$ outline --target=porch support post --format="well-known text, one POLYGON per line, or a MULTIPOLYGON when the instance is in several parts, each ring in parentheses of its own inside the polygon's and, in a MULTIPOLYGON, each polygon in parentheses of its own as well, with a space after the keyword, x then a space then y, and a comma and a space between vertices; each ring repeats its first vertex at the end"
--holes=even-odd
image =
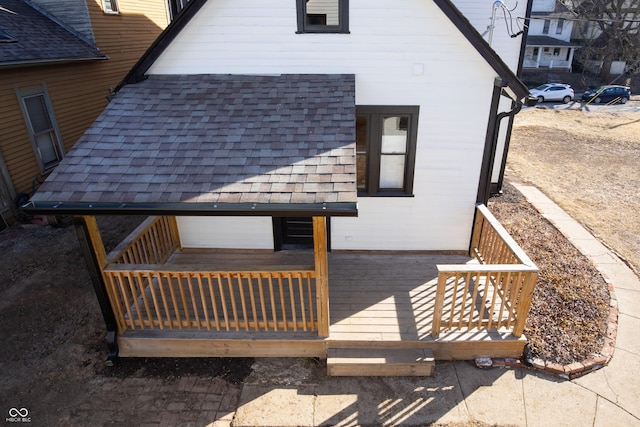
POLYGON ((329 299, 328 276, 327 241, 326 217, 313 217, 314 237, 314 260, 316 280, 316 299, 318 322, 318 335, 321 337, 329 337, 329 299))
POLYGON ((108 262, 102 239, 94 216, 74 217, 75 228, 95 292, 100 306, 107 330, 107 335, 106 339, 109 353, 106 363, 111 366, 118 355, 118 347, 116 338, 117 332, 117 322, 109 300, 107 291, 102 273, 108 262))
POLYGON ((176 216, 170 216, 169 219, 170 219, 171 229, 170 228, 171 237, 172 241, 177 243, 178 248, 182 249, 182 245, 181 243, 179 231, 177 223, 177 219, 176 216))

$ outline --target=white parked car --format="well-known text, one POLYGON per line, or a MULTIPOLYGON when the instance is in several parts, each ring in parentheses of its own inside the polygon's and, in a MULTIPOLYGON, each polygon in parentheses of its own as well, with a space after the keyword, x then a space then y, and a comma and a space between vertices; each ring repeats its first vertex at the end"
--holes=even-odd
POLYGON ((544 84, 533 89, 529 89, 532 96, 537 98, 539 103, 547 101, 561 101, 564 103, 568 103, 574 99, 574 91, 569 84, 562 84, 551 83, 547 84, 544 84))

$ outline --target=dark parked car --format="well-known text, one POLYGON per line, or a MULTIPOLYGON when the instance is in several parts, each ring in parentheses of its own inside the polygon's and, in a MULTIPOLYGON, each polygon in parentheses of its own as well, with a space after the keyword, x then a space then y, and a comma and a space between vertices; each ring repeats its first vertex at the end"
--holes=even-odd
POLYGON ((602 86, 595 89, 586 91, 582 96, 582 101, 591 101, 595 103, 608 103, 612 102, 624 104, 630 99, 631 92, 629 87, 623 86, 610 85, 608 86, 602 86))

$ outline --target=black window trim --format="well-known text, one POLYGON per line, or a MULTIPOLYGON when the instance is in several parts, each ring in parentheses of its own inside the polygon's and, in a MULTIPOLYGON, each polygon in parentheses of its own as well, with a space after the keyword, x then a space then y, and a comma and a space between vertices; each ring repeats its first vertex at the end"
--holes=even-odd
POLYGON ((296 0, 297 12, 297 34, 314 33, 324 33, 345 34, 349 34, 349 0, 338 0, 339 4, 339 25, 308 25, 306 22, 306 6, 307 0, 296 0))
POLYGON ((413 189, 417 140, 417 133, 419 113, 419 106, 356 105, 356 116, 379 117, 374 121, 369 120, 370 132, 367 143, 367 165, 366 190, 358 190, 358 197, 413 197, 413 189), (380 116, 404 115, 409 116, 407 142, 407 149, 403 189, 379 189, 381 153, 381 127, 380 116), (376 130, 372 126, 373 121, 380 125, 376 130), (371 141, 376 141, 375 146, 370 146, 371 141))

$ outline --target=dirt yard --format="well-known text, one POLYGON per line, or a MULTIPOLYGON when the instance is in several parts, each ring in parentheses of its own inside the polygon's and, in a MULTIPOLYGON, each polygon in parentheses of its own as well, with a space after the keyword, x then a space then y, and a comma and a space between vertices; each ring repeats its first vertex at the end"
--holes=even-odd
MULTIPOLYGON (((249 373, 253 359, 120 359, 116 369, 106 367, 105 327, 73 227, 57 228, 33 225, 16 224, 0 233, 0 333, 4 340, 0 348, 1 372, 0 383, 0 411, 6 418, 10 408, 27 408, 33 425, 49 426, 110 425, 139 425, 152 422, 160 416, 176 416, 164 421, 174 425, 185 425, 189 422, 205 425, 223 415, 238 402, 229 399, 238 397, 242 381, 249 373), (195 409, 188 414, 181 409, 195 409), (182 416, 201 416, 195 419, 182 416), (173 413, 166 408, 177 408, 173 413)), ((121 220, 107 217, 99 220, 107 248, 112 248, 128 234, 141 219, 132 217, 121 220)))

